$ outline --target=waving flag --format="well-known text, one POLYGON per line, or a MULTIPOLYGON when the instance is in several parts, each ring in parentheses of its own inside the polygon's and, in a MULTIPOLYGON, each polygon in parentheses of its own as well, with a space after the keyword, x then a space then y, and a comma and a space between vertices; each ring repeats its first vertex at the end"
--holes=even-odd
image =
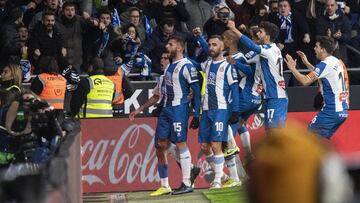
POLYGON ((111 22, 114 27, 121 27, 121 23, 120 18, 118 12, 116 8, 115 7, 112 13, 112 20, 111 22))
POLYGON ((153 31, 152 25, 151 25, 150 21, 146 15, 144 15, 143 18, 143 20, 145 28, 146 34, 146 38, 148 38, 153 31))

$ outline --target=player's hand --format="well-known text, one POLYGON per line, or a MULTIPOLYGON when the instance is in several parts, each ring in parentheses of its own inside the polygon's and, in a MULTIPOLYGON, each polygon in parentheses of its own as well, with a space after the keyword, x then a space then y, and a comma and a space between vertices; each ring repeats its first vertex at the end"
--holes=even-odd
POLYGON ((230 115, 229 122, 230 124, 234 124, 238 122, 239 122, 239 112, 232 112, 231 117, 230 115))
POLYGON ((129 116, 129 120, 132 121, 134 120, 137 113, 138 112, 135 111, 131 112, 129 116))
POLYGON ((309 64, 311 63, 308 61, 308 60, 306 55, 304 55, 306 54, 301 51, 296 51, 296 52, 301 59, 303 63, 307 66, 309 64))
POLYGON ((154 117, 159 117, 160 114, 162 110, 162 105, 160 104, 159 103, 156 107, 151 113, 154 117))
POLYGON ((287 54, 285 59, 284 60, 286 63, 289 69, 292 70, 296 69, 296 60, 297 62, 296 58, 295 60, 288 54, 287 54))
POLYGON ((190 124, 190 128, 193 129, 197 129, 198 128, 200 123, 199 118, 199 117, 194 116, 190 124))

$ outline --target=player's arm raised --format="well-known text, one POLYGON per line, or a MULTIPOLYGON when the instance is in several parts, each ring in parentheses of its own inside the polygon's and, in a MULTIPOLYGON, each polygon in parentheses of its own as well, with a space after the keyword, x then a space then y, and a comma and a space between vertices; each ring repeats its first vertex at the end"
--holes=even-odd
POLYGON ((130 113, 129 118, 131 121, 135 119, 135 116, 141 112, 145 109, 148 108, 153 105, 157 103, 160 97, 160 95, 155 94, 150 98, 142 105, 134 111, 130 113))
POLYGON ((289 69, 295 77, 302 85, 307 86, 311 84, 318 79, 314 73, 312 72, 311 72, 307 75, 302 74, 297 70, 296 65, 297 60, 295 60, 288 54, 287 54, 285 59, 284 59, 289 69))
POLYGON ((248 48, 258 54, 262 53, 261 52, 261 47, 255 43, 249 38, 242 34, 236 27, 235 22, 230 20, 227 25, 229 29, 235 33, 239 38, 240 39, 239 42, 240 42, 246 46, 248 48))

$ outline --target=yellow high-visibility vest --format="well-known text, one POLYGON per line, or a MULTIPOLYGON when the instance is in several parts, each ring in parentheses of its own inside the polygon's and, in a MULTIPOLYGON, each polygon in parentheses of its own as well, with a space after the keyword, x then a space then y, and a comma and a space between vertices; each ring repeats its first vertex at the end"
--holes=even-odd
POLYGON ((87 100, 80 110, 79 115, 80 118, 94 118, 109 117, 113 117, 112 106, 112 100, 115 89, 114 83, 104 75, 93 75, 88 78, 89 83, 90 87, 90 91, 87 95, 87 100))

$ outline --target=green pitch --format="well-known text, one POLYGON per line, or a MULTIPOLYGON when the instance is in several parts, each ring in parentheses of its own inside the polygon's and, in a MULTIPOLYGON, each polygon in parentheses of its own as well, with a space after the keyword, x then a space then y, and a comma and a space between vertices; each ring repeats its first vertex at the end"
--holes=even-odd
POLYGON ((247 200, 244 188, 242 187, 232 187, 234 188, 218 189, 214 190, 202 189, 198 189, 194 190, 194 192, 182 195, 168 195, 157 197, 150 197, 149 194, 151 192, 138 192, 126 193, 126 199, 128 203, 210 203, 208 202, 217 203, 247 203, 247 200))

